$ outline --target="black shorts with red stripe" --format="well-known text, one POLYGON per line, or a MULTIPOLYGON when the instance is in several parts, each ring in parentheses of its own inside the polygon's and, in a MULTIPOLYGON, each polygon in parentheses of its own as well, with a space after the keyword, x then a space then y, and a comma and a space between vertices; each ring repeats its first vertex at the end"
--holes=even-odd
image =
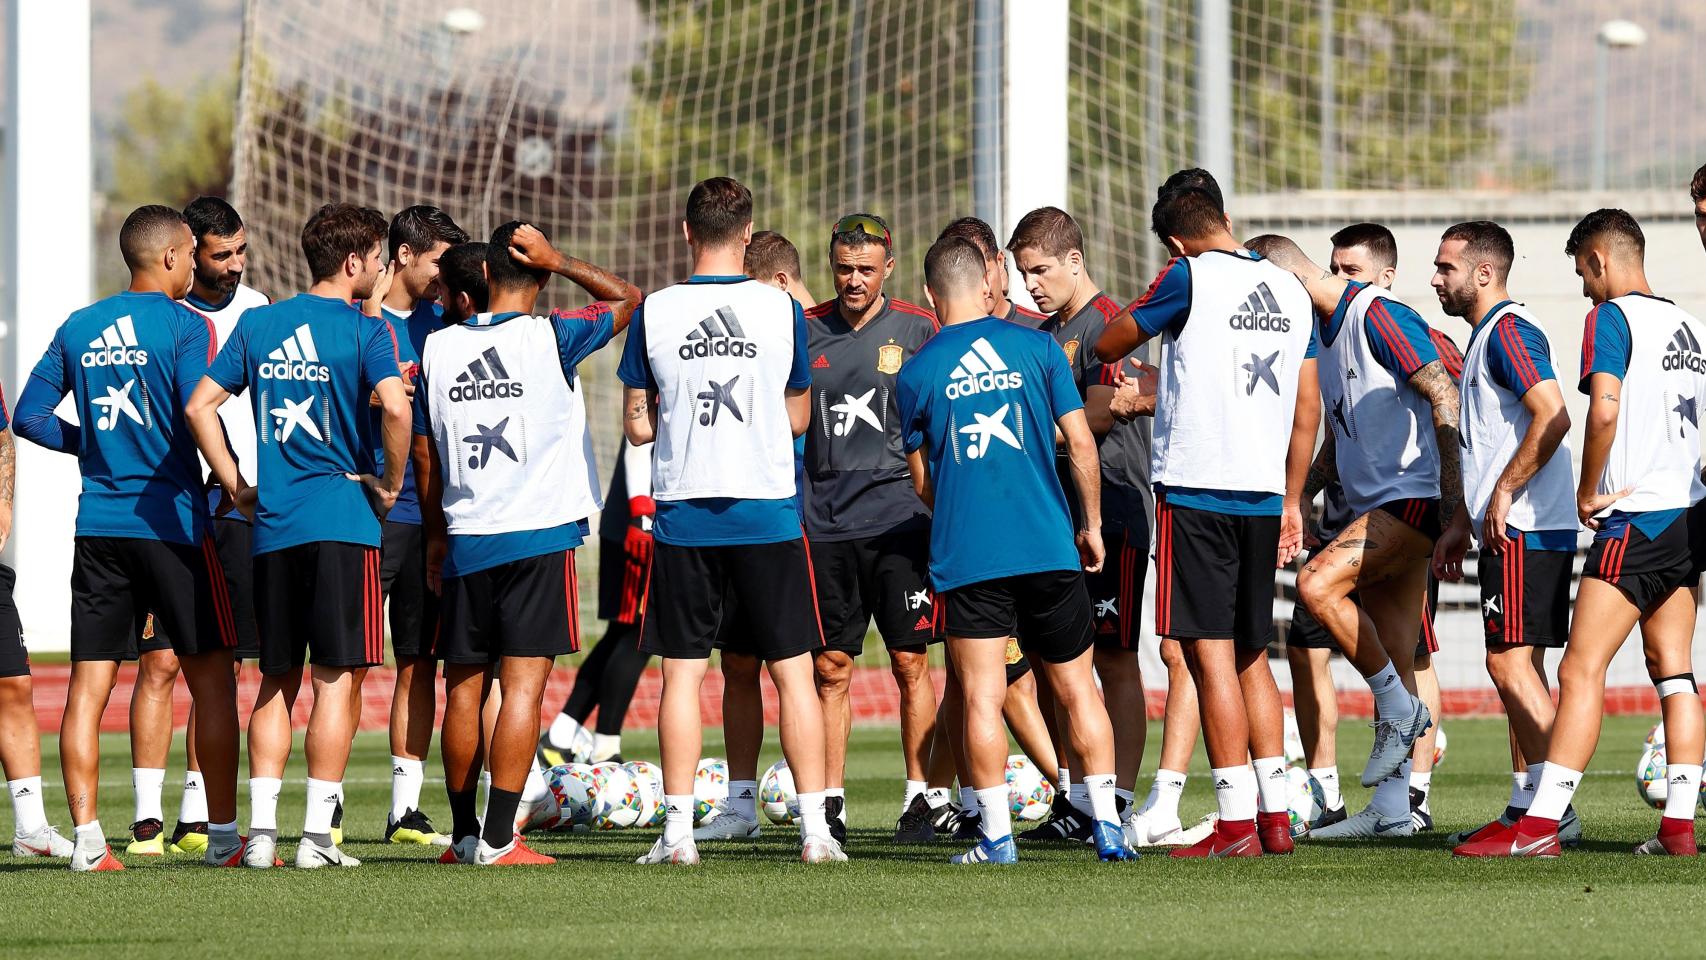
POLYGON ((1543 550, 1528 545, 1522 535, 1506 541, 1500 553, 1480 552, 1477 565, 1486 647, 1516 646, 1561 647, 1568 641, 1573 550, 1543 550))
POLYGON ((1677 589, 1697 583, 1699 574, 1694 561, 1690 540, 1690 524, 1686 512, 1670 523, 1654 538, 1650 538, 1632 521, 1603 525, 1588 552, 1582 575, 1616 585, 1642 613, 1648 612, 1677 589))
POLYGON ((1140 627, 1145 582, 1149 560, 1147 554, 1149 543, 1148 520, 1144 519, 1132 528, 1104 525, 1102 533, 1106 557, 1101 571, 1086 575, 1086 583, 1091 597, 1097 648, 1137 651, 1141 635, 1140 627))
POLYGON ((381 556, 381 588, 386 600, 392 650, 397 659, 432 657, 441 597, 427 587, 425 563, 425 540, 422 524, 388 521, 383 522, 381 556))
POLYGON ((1421 616, 1420 633, 1415 654, 1417 659, 1437 653, 1440 648, 1439 639, 1434 627, 1434 619, 1438 606, 1439 582, 1430 571, 1428 578, 1428 585, 1421 616))
POLYGON ((1064 663, 1076 659, 1091 647, 1094 636, 1090 600, 1081 570, 1033 572, 966 584, 943 592, 944 628, 949 637, 977 639, 1016 638, 1022 657, 1014 658, 1014 644, 1009 643, 1003 660, 1010 669, 1008 683, 1017 678, 1010 670, 1026 657, 1037 657, 1049 663, 1064 663))
POLYGON ((917 650, 940 638, 937 604, 929 582, 929 532, 927 528, 890 531, 874 537, 835 541, 811 540, 809 544, 826 648, 856 656, 863 652, 867 632, 873 618, 887 648, 917 650))
POLYGON ((600 538, 599 545, 598 619, 625 624, 638 624, 642 621, 649 565, 644 559, 633 556, 626 549, 623 541, 600 538))
POLYGON ((579 599, 573 549, 511 561, 444 581, 436 655, 448 664, 496 663, 501 657, 555 657, 579 651, 578 613, 579 599))
POLYGON ((817 604, 810 552, 804 538, 774 543, 694 546, 656 542, 646 594, 640 650, 650 654, 676 659, 706 659, 719 641, 728 649, 769 661, 782 660, 823 649, 825 645, 817 604), (745 636, 728 635, 724 624, 739 624, 748 631, 745 636))
POLYGON ((1422 533, 1431 540, 1437 541, 1442 532, 1440 520, 1440 502, 1438 498, 1406 498, 1383 503, 1374 508, 1392 516, 1422 533))
POLYGON ((72 579, 71 655, 73 661, 136 660, 141 653, 145 619, 151 610, 160 624, 161 648, 167 643, 181 657, 236 647, 237 635, 228 588, 213 541, 207 537, 197 546, 134 538, 77 537, 74 549, 72 579))
POLYGON ((384 661, 385 622, 381 578, 381 550, 377 547, 334 541, 310 542, 254 556, 256 618, 260 641, 259 667, 264 675, 279 675, 301 667, 305 658, 315 666, 350 668, 374 666, 384 661))
POLYGON ((1272 639, 1277 550, 1281 517, 1236 515, 1172 505, 1164 495, 1157 502, 1156 567, 1156 635, 1178 639, 1232 639, 1245 650, 1264 649, 1272 639))
POLYGON ((30 675, 30 665, 24 639, 21 621, 13 599, 13 589, 15 582, 15 571, 10 567, 0 563, 0 679, 30 675))

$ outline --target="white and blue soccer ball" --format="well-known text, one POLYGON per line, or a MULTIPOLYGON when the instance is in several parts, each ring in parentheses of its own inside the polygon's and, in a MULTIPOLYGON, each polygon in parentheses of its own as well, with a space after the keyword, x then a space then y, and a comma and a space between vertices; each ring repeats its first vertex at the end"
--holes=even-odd
POLYGON ((593 784, 592 768, 588 765, 571 763, 555 766, 546 771, 544 777, 548 788, 560 807, 559 820, 554 830, 586 830, 591 822, 592 814, 593 784))
POLYGON ((616 763, 601 763, 594 766, 594 790, 589 825, 592 830, 606 831, 633 827, 639 822, 642 808, 639 786, 626 768, 616 763))
POLYGON ((1283 714, 1283 749, 1286 761, 1293 764, 1303 762, 1305 758, 1305 753, 1298 724, 1295 713, 1292 708, 1285 708, 1283 714))
POLYGON ((1053 784, 1025 755, 1011 755, 1006 760, 1005 773, 1011 817, 1014 821, 1031 822, 1042 820, 1048 816, 1054 797, 1055 789, 1053 784))
POLYGON ((785 759, 781 760, 770 767, 762 777, 759 790, 759 804, 765 816, 771 823, 784 825, 797 823, 800 816, 800 806, 792 775, 785 759))
POLYGON ((1292 837, 1298 837, 1307 833, 1308 825, 1319 819, 1325 809, 1324 791, 1317 780, 1302 767, 1289 766, 1286 771, 1288 818, 1292 837))
POLYGON ((1649 747, 1656 746, 1663 746, 1666 741, 1665 730, 1662 720, 1651 728, 1644 741, 1644 746, 1649 747))
POLYGON ((1636 767, 1635 776, 1637 790, 1643 801, 1652 807, 1657 808, 1664 804, 1667 797, 1668 784, 1666 780, 1667 764, 1664 744, 1661 740, 1645 747, 1636 767))
POLYGON ((729 793, 729 771, 727 762, 719 758, 703 758, 695 770, 694 789, 694 824, 698 826, 715 817, 726 804, 729 793))
POLYGON ((635 782, 640 798, 641 812, 636 825, 642 827, 661 827, 667 818, 667 809, 661 772, 655 765, 643 760, 633 760, 623 765, 635 782))

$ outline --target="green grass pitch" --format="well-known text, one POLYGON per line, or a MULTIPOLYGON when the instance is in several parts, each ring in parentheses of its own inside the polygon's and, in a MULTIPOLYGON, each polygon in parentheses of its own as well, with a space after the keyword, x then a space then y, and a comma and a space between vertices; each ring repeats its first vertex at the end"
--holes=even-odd
MULTIPOLYGON (((851 863, 810 869, 795 861, 796 831, 769 827, 757 843, 704 845, 699 869, 640 868, 631 863, 653 840, 651 831, 541 835, 529 842, 562 860, 555 868, 491 870, 431 865, 436 849, 379 845, 389 794, 384 736, 360 737, 348 784, 347 846, 365 866, 340 872, 210 870, 169 857, 151 863, 128 859, 125 874, 74 877, 61 862, 0 859, 0 950, 9 956, 233 957, 332 956, 484 957, 995 956, 1526 957, 1648 955, 1698 941, 1690 931, 1706 903, 1706 871, 1699 862, 1634 858, 1627 850, 1654 831, 1657 815, 1636 798, 1630 771, 1650 719, 1613 718, 1579 800, 1589 840, 1556 862, 1453 862, 1441 837, 1496 814, 1508 792, 1504 727, 1498 720, 1450 720, 1450 754, 1434 777, 1437 833, 1383 844, 1305 843, 1290 857, 1238 862, 1174 862, 1154 853, 1133 864, 1102 865, 1086 849, 1024 846, 1017 868, 955 868, 945 863, 953 845, 899 846, 888 842, 901 791, 895 729, 857 729, 850 759, 851 863)), ((122 832, 131 814, 127 746, 120 736, 105 739, 103 817, 110 835, 122 832)), ((286 838, 300 828, 304 793, 298 748, 279 812, 286 838)), ((1353 784, 1370 737, 1366 725, 1346 723, 1341 733, 1342 769, 1353 784)), ((1193 776, 1182 809, 1199 816, 1213 803, 1205 776, 1193 776)), ((55 756, 47 756, 51 819, 66 827, 55 756)), ((629 755, 656 758, 654 735, 644 730, 627 736, 629 755)), ((429 779, 424 806, 446 826, 442 785, 429 779)), ((168 828, 175 814, 177 790, 167 788, 168 828)), ((707 755, 721 753, 715 733, 707 730, 707 755)), ((1360 807, 1365 792, 1353 787, 1349 802, 1360 807)), ((8 809, 0 812, 0 830, 11 831, 8 809)))

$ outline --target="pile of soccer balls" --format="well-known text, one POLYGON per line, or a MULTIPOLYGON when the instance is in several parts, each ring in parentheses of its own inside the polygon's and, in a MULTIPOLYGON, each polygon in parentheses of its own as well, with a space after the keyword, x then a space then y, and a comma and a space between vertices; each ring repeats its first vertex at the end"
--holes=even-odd
MULTIPOLYGON (((577 832, 618 830, 632 827, 661 828, 666 816, 662 775, 657 766, 641 759, 621 764, 608 761, 592 764, 571 763, 555 766, 544 772, 545 781, 558 808, 556 816, 548 817, 540 825, 542 829, 577 832)), ((727 797, 728 772, 725 760, 709 758, 700 761, 694 778, 695 824, 702 822, 727 797)))
MULTIPOLYGON (((1656 808, 1663 806, 1667 798, 1667 775, 1666 740, 1664 727, 1661 721, 1652 728, 1644 740, 1641 754, 1635 768, 1635 778, 1638 795, 1650 806, 1656 808)), ((1701 802, 1706 805, 1706 781, 1701 786, 1701 802)))

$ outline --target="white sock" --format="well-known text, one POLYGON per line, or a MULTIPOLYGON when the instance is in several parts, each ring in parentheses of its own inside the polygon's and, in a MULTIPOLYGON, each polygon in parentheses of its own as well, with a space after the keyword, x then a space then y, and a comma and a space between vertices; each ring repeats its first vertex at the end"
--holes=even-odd
POLYGON ((756 780, 731 780, 729 786, 728 809, 746 821, 757 821, 756 797, 758 786, 756 780))
POLYGON ((1378 718, 1386 720, 1395 720, 1408 718, 1413 710, 1413 697, 1403 685, 1399 676, 1390 660, 1378 673, 1366 679, 1375 700, 1378 718))
POLYGON ((205 782, 200 771, 186 770, 180 806, 179 821, 185 823, 198 823, 208 821, 209 817, 206 800, 205 782))
POLYGON ((1258 790, 1258 811, 1264 813, 1284 812, 1288 810, 1288 786, 1286 776, 1287 765, 1283 756, 1256 759, 1253 764, 1258 790))
POLYGON ((1431 771, 1418 773, 1414 771, 1410 774, 1408 784, 1410 789, 1420 791, 1422 795, 1419 809, 1423 812, 1431 813, 1429 806, 1431 791, 1431 771))
POLYGON ((392 755, 391 807, 390 820, 394 823, 411 810, 418 809, 424 778, 424 761, 392 755))
POLYGON ((74 826, 74 843, 80 849, 91 851, 104 850, 107 845, 103 830, 98 819, 85 824, 74 826))
POLYGON ((165 773, 163 768, 133 768, 132 773, 135 801, 133 820, 137 822, 148 819, 163 820, 162 796, 165 773))
POLYGON ((1538 771, 1538 764, 1528 770, 1512 772, 1512 786, 1507 806, 1517 810, 1527 810, 1532 804, 1534 790, 1531 784, 1531 774, 1538 771))
POLYGON ((1156 774, 1149 798, 1146 802, 1142 813, 1155 813, 1162 817, 1173 819, 1179 819, 1178 809, 1181 796, 1187 780, 1187 775, 1182 772, 1163 769, 1159 769, 1156 774))
POLYGON ((980 828, 985 838, 991 841, 999 841, 1011 835, 1011 813, 1009 805, 1009 790, 1004 782, 998 786, 973 791, 981 815, 980 828))
POLYGON ((544 779, 536 756, 530 767, 521 796, 521 802, 526 803, 534 802, 542 798, 548 793, 549 789, 544 779))
POLYGON ((579 722, 565 713, 559 713, 552 721, 547 732, 547 740, 550 745, 560 750, 569 750, 573 745, 576 734, 583 728, 579 722))
POLYGON ((1343 804, 1338 768, 1334 765, 1320 768, 1311 768, 1307 771, 1321 787, 1325 809, 1330 810, 1336 809, 1343 804))
POLYGON ((980 809, 975 789, 970 787, 963 786, 959 788, 959 800, 962 810, 975 813, 980 809))
POLYGON ((480 792, 480 799, 481 819, 483 822, 486 803, 489 798, 491 787, 491 774, 489 769, 482 769, 479 786, 480 792))
POLYGON ((592 759, 596 762, 611 759, 621 752, 620 735, 593 734, 592 759))
POLYGON ((929 788, 924 791, 925 798, 928 807, 933 810, 939 809, 947 804, 950 798, 950 792, 948 788, 929 788))
POLYGON ((1247 764, 1229 768, 1215 768, 1211 770, 1216 796, 1220 819, 1229 822, 1254 821, 1257 810, 1258 790, 1254 771, 1247 764))
POLYGON ((1528 810, 1528 814, 1535 817, 1553 820, 1561 820, 1581 782, 1583 771, 1570 769, 1554 762, 1547 762, 1539 778, 1531 774, 1531 782, 1535 787, 1534 798, 1528 810))
POLYGON ((305 814, 303 834, 329 834, 334 809, 338 800, 341 782, 308 778, 306 782, 307 788, 307 805, 305 814))
POLYGON ((261 777, 254 777, 249 780, 249 789, 251 812, 250 828, 255 829, 277 831, 276 813, 277 806, 282 787, 281 778, 261 777))
POLYGON ((1057 792, 1063 795, 1070 795, 1071 778, 1069 769, 1064 766, 1060 766, 1058 774, 1057 792))
POLYGON ((909 779, 905 781, 902 811, 911 806, 913 799, 925 793, 928 785, 925 781, 909 779))
POLYGON ((1083 781, 1091 816, 1097 821, 1119 824, 1114 788, 1115 777, 1113 773, 1098 775, 1086 775, 1083 781))
POLYGON ((667 806, 663 838, 666 845, 675 845, 692 838, 693 824, 694 796, 689 795, 665 795, 665 801, 667 806))
POLYGON ((1092 814, 1090 800, 1086 784, 1082 779, 1071 784, 1068 793, 1068 799, 1071 805, 1079 812, 1088 815, 1092 814))
POLYGON ((822 791, 798 793, 798 798, 801 814, 801 832, 802 840, 813 838, 829 839, 830 835, 828 831, 824 802, 827 795, 822 791))
POLYGON ((8 781, 8 787, 11 797, 15 823, 15 835, 22 836, 32 834, 47 826, 42 795, 42 782, 40 775, 8 781))
POLYGON ((1672 764, 1667 765, 1667 797, 1663 817, 1672 819, 1693 820, 1696 805, 1699 801, 1702 764, 1672 764))
POLYGON ((1410 813, 1408 787, 1412 760, 1406 758, 1396 773, 1376 784, 1369 806, 1380 814, 1383 819, 1392 820, 1408 817, 1410 813))

